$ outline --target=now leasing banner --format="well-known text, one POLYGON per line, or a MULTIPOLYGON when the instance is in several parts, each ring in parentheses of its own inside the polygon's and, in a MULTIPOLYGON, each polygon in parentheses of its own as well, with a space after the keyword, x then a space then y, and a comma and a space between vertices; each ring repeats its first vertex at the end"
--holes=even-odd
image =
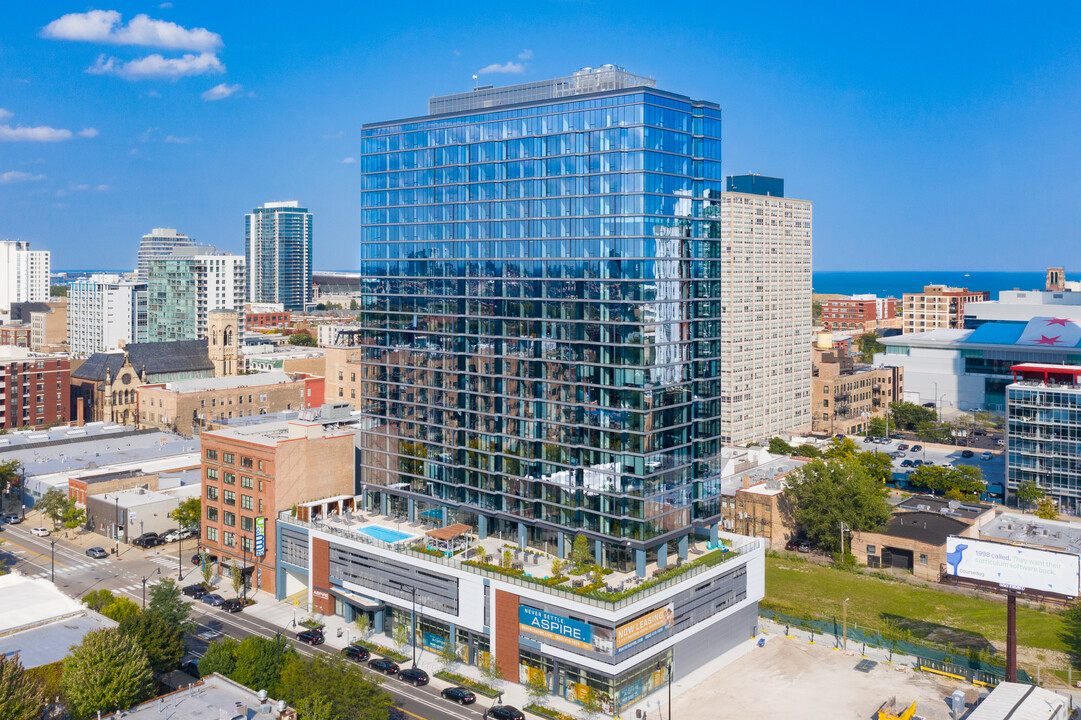
POLYGON ((674 610, 672 604, 668 604, 621 626, 616 627, 616 653, 623 652, 672 627, 674 620, 674 610))

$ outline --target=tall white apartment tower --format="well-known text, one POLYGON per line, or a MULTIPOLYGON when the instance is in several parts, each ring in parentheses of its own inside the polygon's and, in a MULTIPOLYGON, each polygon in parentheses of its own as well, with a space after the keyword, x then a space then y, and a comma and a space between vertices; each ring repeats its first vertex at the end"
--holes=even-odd
POLYGON ((143 282, 148 281, 148 271, 150 258, 169 255, 174 249, 181 247, 192 246, 196 244, 195 239, 178 232, 173 228, 166 228, 158 227, 142 237, 138 254, 138 279, 143 282))
POLYGON ((812 202, 784 197, 783 179, 752 175, 729 177, 720 207, 722 235, 721 334, 721 431, 724 444, 738 444, 766 439, 780 433, 805 431, 811 429, 812 339, 811 288, 812 228, 812 202))
POLYGON ((51 258, 49 251, 31 251, 29 242, 19 241, 0 241, 0 321, 7 322, 10 318, 10 307, 12 303, 25 302, 43 302, 49 299, 50 286, 51 258))
POLYGON ((148 338, 150 342, 165 342, 206 338, 210 312, 218 309, 235 310, 243 315, 245 290, 245 264, 244 257, 205 246, 176 248, 168 255, 151 259, 149 263, 148 296, 148 338))
POLYGON ((267 202, 246 216, 246 242, 245 251, 248 275, 248 301, 255 303, 282 303, 287 310, 303 311, 312 299, 312 243, 313 215, 296 201, 267 202))
POLYGON ((130 343, 147 341, 147 284, 136 280, 130 275, 126 277, 114 274, 97 273, 75 281, 69 286, 68 305, 68 335, 72 356, 86 357, 98 351, 113 350, 130 343))

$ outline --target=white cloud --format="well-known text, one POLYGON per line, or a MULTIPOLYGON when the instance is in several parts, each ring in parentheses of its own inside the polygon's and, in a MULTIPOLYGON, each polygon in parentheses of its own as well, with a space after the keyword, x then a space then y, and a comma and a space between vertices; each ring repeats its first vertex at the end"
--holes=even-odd
POLYGON ((2 108, 0 108, 0 120, 12 117, 13 113, 12 112, 2 108))
POLYGON ((57 142, 71 139, 72 135, 71 130, 54 128, 47 126, 30 127, 20 126, 13 127, 6 125, 0 125, 0 141, 15 142, 57 142))
POLYGON ((509 62, 502 64, 491 64, 477 71, 477 75, 492 74, 520 74, 524 72, 524 64, 509 62))
POLYGON ((166 9, 174 7, 172 2, 164 2, 159 5, 159 8, 166 9))
POLYGON ((179 58, 165 58, 159 54, 154 54, 138 59, 125 62, 117 58, 100 55, 94 65, 87 69, 86 73, 115 75, 130 80, 136 80, 157 78, 174 79, 181 77, 225 73, 225 65, 212 53, 205 52, 198 55, 188 53, 179 58))
POLYGON ((99 135, 99 131, 95 128, 85 128, 77 133, 78 137, 89 138, 93 138, 99 135))
POLYGON ((144 14, 137 15, 126 25, 122 24, 122 15, 117 11, 92 10, 85 13, 71 13, 51 22, 43 28, 42 35, 47 38, 121 45, 135 45, 204 52, 218 49, 223 46, 221 36, 204 28, 187 29, 169 21, 153 19, 144 14))
POLYGON ((164 142, 172 144, 185 144, 193 142, 197 142, 201 139, 197 137, 183 137, 175 136, 170 134, 165 137, 164 142))
POLYGON ((155 90, 150 90, 144 95, 147 97, 156 98, 160 98, 161 96, 159 92, 155 90))
POLYGON ((242 86, 238 84, 231 85, 222 83, 202 93, 201 98, 205 101, 214 101, 224 99, 233 95, 242 89, 242 86))
POLYGON ((356 163, 356 159, 354 157, 350 156, 351 157, 346 157, 339 161, 343 164, 354 164, 356 163))
POLYGON ((530 60, 533 56, 533 51, 530 49, 525 49, 518 54, 518 59, 522 61, 526 61, 530 60))
POLYGON ((45 179, 45 174, 39 174, 35 175, 30 173, 19 171, 8 171, 0 174, 0 184, 8 184, 35 181, 39 181, 45 179))
POLYGON ((106 184, 100 184, 95 188, 99 191, 106 191, 110 189, 110 186, 106 184))
POLYGON ((452 54, 456 57, 460 57, 462 54, 460 50, 454 49, 453 51, 452 49, 452 54))

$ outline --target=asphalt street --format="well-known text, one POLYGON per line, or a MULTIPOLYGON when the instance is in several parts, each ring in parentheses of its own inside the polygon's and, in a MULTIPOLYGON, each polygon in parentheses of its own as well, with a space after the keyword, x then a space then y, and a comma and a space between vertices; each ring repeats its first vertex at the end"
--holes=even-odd
MULTIPOLYGON (((146 552, 122 545, 120 559, 114 557, 98 560, 87 557, 83 548, 63 540, 63 530, 44 539, 30 534, 33 523, 29 520, 17 525, 0 525, 0 555, 7 567, 27 575, 48 579, 54 577, 55 585, 71 597, 79 598, 91 591, 104 588, 142 604, 144 583, 151 585, 161 576, 178 578, 177 548, 175 544, 146 552), (154 550, 165 550, 158 555, 154 550)), ((274 639, 277 633, 292 641, 296 633, 243 613, 230 614, 200 602, 193 602, 191 618, 198 624, 196 632, 187 638, 189 654, 201 657, 208 643, 225 635, 239 639, 251 635, 274 639)), ((479 695, 477 703, 463 707, 440 698, 439 688, 431 686, 415 687, 388 677, 382 685, 394 697, 400 720, 410 717, 416 720, 480 720, 491 702, 479 695)), ((332 648, 294 643, 295 650, 305 655, 337 652, 332 648)), ((199 582, 201 578, 197 569, 186 562, 183 568, 183 584, 199 582)), ((193 542, 184 552, 188 561, 196 548, 193 542)), ((112 546, 103 537, 101 544, 108 552, 112 546)), ((369 673, 371 677, 383 680, 383 676, 369 673)))

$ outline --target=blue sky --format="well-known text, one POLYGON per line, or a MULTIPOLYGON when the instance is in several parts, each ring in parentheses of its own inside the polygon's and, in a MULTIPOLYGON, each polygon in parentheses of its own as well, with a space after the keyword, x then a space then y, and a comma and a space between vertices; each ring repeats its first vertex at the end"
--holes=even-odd
POLYGON ((815 268, 825 270, 1036 270, 1063 263, 1076 278, 1081 261, 1081 3, 863 3, 824 5, 813 3, 487 3, 218 3, 176 1, 164 3, 7 3, 0 39, 0 238, 23 239, 52 252, 54 268, 133 267, 139 237, 154 226, 171 226, 224 249, 243 250, 244 213, 267 200, 298 199, 315 213, 315 266, 321 270, 357 268, 359 171, 359 136, 362 123, 423 114, 428 96, 468 90, 473 72, 489 67, 481 81, 501 85, 553 77, 609 62, 657 79, 661 88, 720 103, 724 112, 725 173, 759 172, 785 177, 787 194, 815 202, 815 268))

